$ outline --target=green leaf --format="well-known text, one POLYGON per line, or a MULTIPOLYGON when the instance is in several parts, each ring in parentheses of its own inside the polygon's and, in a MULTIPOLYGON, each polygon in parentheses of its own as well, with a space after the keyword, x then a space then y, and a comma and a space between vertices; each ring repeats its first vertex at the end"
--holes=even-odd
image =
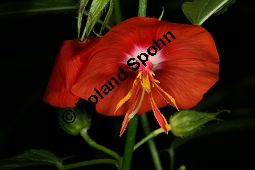
POLYGON ((226 4, 219 9, 213 14, 214 16, 223 14, 224 13, 228 10, 228 8, 236 2, 236 0, 229 0, 226 4))
POLYGON ((91 32, 92 31, 94 26, 100 18, 104 11, 110 1, 111 0, 93 0, 93 1, 90 8, 87 20, 86 27, 85 25, 86 29, 86 36, 88 36, 91 32))
POLYGON ((50 165, 61 166, 62 164, 58 157, 52 153, 46 150, 40 149, 42 150, 33 150, 25 151, 24 153, 11 158, 5 159, 0 161, 0 169, 3 170, 10 170, 18 168, 26 167, 31 166, 46 165, 50 165))
POLYGON ((107 22, 108 23, 113 11, 114 6, 113 1, 114 0, 110 0, 110 3, 108 11, 103 22, 100 30, 100 34, 102 34, 103 31, 106 26, 107 22))
POLYGON ((211 16, 214 14, 219 13, 219 11, 223 11, 223 9, 225 10, 230 4, 234 3, 233 0, 195 0, 192 2, 184 2, 182 6, 182 9, 185 15, 190 21, 192 24, 201 25, 211 16))
POLYGON ((79 8, 78 7, 77 0, 21 0, 17 1, 10 1, 0 2, 0 16, 9 15, 21 15, 19 14, 31 15, 43 13, 52 12, 64 13, 71 10, 72 11, 73 11, 79 8))
POLYGON ((78 34, 78 38, 80 38, 80 34, 82 21, 83 16, 85 12, 85 9, 89 1, 90 0, 80 0, 79 10, 78 15, 78 19, 77 26, 78 32, 77 30, 78 34))

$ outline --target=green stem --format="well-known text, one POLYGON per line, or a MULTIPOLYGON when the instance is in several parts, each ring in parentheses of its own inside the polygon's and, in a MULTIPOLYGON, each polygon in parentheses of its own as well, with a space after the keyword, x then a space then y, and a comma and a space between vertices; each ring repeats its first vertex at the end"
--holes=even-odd
POLYGON ((169 149, 170 165, 170 170, 174 170, 174 158, 175 154, 174 153, 174 149, 172 145, 171 145, 169 149))
MULTIPOLYGON (((156 170, 161 170, 163 169, 161 165, 161 163, 157 149, 155 143, 153 139, 149 139, 151 140, 148 140, 148 144, 152 158, 154 165, 156 170)), ((145 134, 146 135, 150 133, 150 128, 148 119, 146 114, 142 114, 141 117, 141 119, 143 127, 145 134)))
POLYGON ((118 169, 118 162, 116 160, 110 159, 95 159, 97 160, 92 160, 80 162, 70 164, 64 165, 63 165, 61 169, 66 170, 72 169, 84 166, 92 165, 101 164, 110 164, 115 165, 118 169))
MULTIPOLYGON (((148 141, 153 138, 157 136, 162 133, 164 133, 164 130, 162 128, 158 128, 160 129, 157 129, 153 131, 150 133, 136 144, 135 143, 134 150, 135 150, 148 141)), ((169 132, 171 129, 170 124, 169 126, 169 132)))
POLYGON ((117 161, 121 162, 121 157, 114 151, 113 151, 106 147, 96 143, 93 139, 91 139, 87 132, 87 129, 82 129, 80 133, 84 140, 92 147, 105 153, 111 156, 117 160, 117 161))
POLYGON ((130 170, 131 166, 132 159, 133 153, 133 148, 135 143, 136 133, 137 129, 138 117, 135 115, 130 121, 128 126, 126 140, 124 155, 123 159, 122 166, 121 170, 130 170))
POLYGON ((121 10, 119 0, 114 0, 114 4, 115 16, 115 20, 116 24, 119 24, 122 20, 121 10))
POLYGON ((147 0, 139 0, 138 17, 139 16, 146 16, 147 2, 147 0))
MULTIPOLYGON (((134 150, 138 149, 141 145, 142 145, 151 139, 157 136, 162 133, 164 133, 164 130, 162 128, 158 128, 160 129, 157 129, 153 131, 150 133, 136 144, 135 143, 134 150)), ((171 126, 169 124, 168 126, 168 130, 170 131, 171 130, 171 126)))

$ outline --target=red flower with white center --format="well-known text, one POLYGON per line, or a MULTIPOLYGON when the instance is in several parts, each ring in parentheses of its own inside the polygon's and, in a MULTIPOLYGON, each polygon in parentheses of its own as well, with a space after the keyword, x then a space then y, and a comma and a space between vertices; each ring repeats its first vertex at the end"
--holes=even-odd
POLYGON ((71 93, 71 88, 80 74, 81 67, 83 68, 87 66, 91 58, 90 52, 93 50, 93 45, 97 42, 99 38, 93 37, 94 38, 89 38, 82 42, 77 40, 65 40, 62 44, 60 51, 56 59, 55 63, 48 85, 44 96, 44 100, 54 106, 61 107, 74 107, 76 102, 78 101, 79 97, 71 93))
POLYGON ((72 92, 76 95, 87 100, 93 94, 95 94, 94 88, 103 90, 103 84, 109 81, 110 78, 116 75, 119 67, 123 68, 128 76, 128 78, 120 84, 115 84, 97 104, 96 109, 99 113, 110 116, 125 115, 120 134, 121 136, 124 132, 129 121, 135 114, 141 114, 146 112, 152 110, 159 124, 167 134, 168 129, 168 125, 166 120, 158 108, 164 107, 169 104, 176 108, 183 109, 188 109, 194 107, 208 90, 218 80, 219 64, 219 59, 216 47, 213 39, 207 31, 199 26, 183 24, 177 24, 168 22, 160 21, 154 18, 136 17, 125 21, 111 29, 96 45, 91 55, 91 60, 87 67, 82 69, 82 73, 73 87, 72 92), (139 61, 137 58, 142 53, 148 53, 148 47, 155 45, 157 52, 154 56, 148 55, 148 61, 144 62, 139 61), (169 42, 164 38, 166 46, 159 39, 169 31, 173 34, 167 37, 171 41, 169 42), (134 62, 138 62, 137 67, 128 67, 127 62, 131 58, 135 58, 131 64, 134 66, 134 62), (154 42, 158 42, 158 47, 154 42))

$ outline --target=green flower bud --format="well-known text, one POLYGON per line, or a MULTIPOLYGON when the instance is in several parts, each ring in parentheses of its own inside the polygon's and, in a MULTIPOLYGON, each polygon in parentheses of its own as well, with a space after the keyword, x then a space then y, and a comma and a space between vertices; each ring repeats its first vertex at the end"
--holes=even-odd
POLYGON ((218 119, 215 117, 221 112, 213 113, 209 113, 199 112, 192 110, 184 110, 182 111, 177 112, 172 116, 171 116, 169 120, 171 128, 172 133, 176 136, 181 137, 185 137, 193 134, 205 124, 210 121, 218 119))
POLYGON ((87 112, 83 113, 77 108, 61 108, 63 109, 59 109, 59 120, 61 128, 67 133, 75 136, 80 134, 80 130, 83 129, 89 129, 91 124, 91 120, 88 115, 87 112))

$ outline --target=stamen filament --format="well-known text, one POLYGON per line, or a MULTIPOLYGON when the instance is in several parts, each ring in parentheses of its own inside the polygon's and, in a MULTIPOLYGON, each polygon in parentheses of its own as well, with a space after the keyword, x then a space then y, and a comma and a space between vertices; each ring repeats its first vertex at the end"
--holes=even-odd
POLYGON ((149 96, 150 103, 156 119, 163 130, 167 133, 168 131, 168 124, 165 118, 158 108, 152 94, 152 88, 156 87, 156 88, 158 92, 163 98, 167 103, 173 106, 177 109, 178 109, 174 98, 170 94, 165 91, 158 85, 161 82, 155 79, 154 80, 155 73, 152 71, 146 72, 148 71, 139 71, 139 72, 134 81, 132 89, 118 102, 115 112, 125 103, 129 100, 131 99, 132 101, 131 105, 125 115, 125 116, 120 133, 120 137, 123 134, 126 128, 129 121, 133 118, 135 114, 137 114, 141 107, 144 99, 145 93, 146 91, 149 96))
POLYGON ((144 98, 145 92, 145 90, 143 90, 142 93, 141 98, 139 102, 139 103, 136 108, 128 117, 128 118, 132 119, 134 115, 138 112, 142 104, 144 98))

